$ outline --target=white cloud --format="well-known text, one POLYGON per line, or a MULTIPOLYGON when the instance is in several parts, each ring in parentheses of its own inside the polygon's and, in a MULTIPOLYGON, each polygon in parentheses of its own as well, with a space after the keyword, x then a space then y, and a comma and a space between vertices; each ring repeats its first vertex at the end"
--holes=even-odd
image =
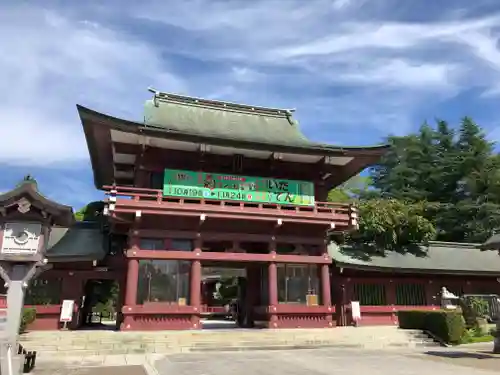
MULTIPOLYGON (((403 133, 409 130, 423 107, 449 98, 472 86, 480 87, 488 96, 500 94, 500 57, 493 28, 499 24, 500 14, 472 15, 459 4, 454 7, 442 7, 439 12, 426 12, 426 17, 415 20, 416 5, 395 8, 392 0, 372 2, 364 0, 261 0, 247 1, 185 0, 172 2, 152 1, 146 7, 133 2, 125 3, 118 8, 90 2, 83 9, 43 8, 32 6, 0 6, 0 35, 10 35, 1 41, 2 50, 10 52, 0 57, 0 163, 25 165, 47 163, 64 163, 87 160, 88 154, 74 106, 78 102, 122 117, 139 119, 143 101, 147 96, 146 87, 261 105, 296 107, 303 129, 315 139, 342 142, 336 135, 362 128, 376 130, 379 137, 391 132, 403 133)), ((358 143, 376 143, 380 138, 358 139, 358 143)))
POLYGON ((28 165, 54 163, 64 163, 88 159, 88 153, 75 108, 77 102, 96 106, 102 110, 129 114, 135 118, 139 118, 141 103, 137 96, 144 93, 148 84, 156 83, 175 90, 181 90, 185 87, 182 80, 169 73, 155 49, 146 42, 128 37, 93 22, 68 18, 56 12, 24 6, 0 10, 0 35, 9 36, 1 41, 3 53, 0 59, 0 123, 2 134, 0 141, 0 163, 28 165))
MULTIPOLYGON (((275 102, 287 101, 289 107, 299 106, 298 116, 319 101, 340 105, 330 111, 330 117, 335 119, 331 126, 349 125, 338 120, 337 112, 363 101, 378 104, 357 113, 350 113, 348 123, 356 121, 370 127, 386 129, 388 118, 397 120, 399 133, 409 131, 413 119, 426 103, 436 104, 472 87, 478 87, 490 95, 499 93, 499 51, 493 30, 500 22, 500 13, 491 12, 471 17, 475 6, 458 1, 455 7, 443 6, 433 13, 419 9, 427 15, 419 22, 407 20, 417 11, 417 5, 393 8, 394 2, 383 0, 375 3, 361 0, 342 1, 312 0, 306 2, 273 0, 245 2, 197 1, 177 2, 167 13, 161 5, 134 10, 137 17, 160 23, 184 31, 187 40, 197 40, 196 49, 188 44, 174 46, 176 53, 213 62, 228 62, 233 66, 243 64, 259 74, 254 87, 248 87, 249 79, 240 90, 236 89, 237 75, 225 80, 217 92, 247 102, 255 98, 262 98, 262 91, 275 87, 275 102), (295 87, 311 92, 310 97, 293 102, 293 95, 286 90, 295 81, 295 87), (357 93, 353 96, 335 96, 339 87, 344 90, 349 87, 357 93), (396 15, 406 12, 408 17, 398 20, 396 15), (393 106, 403 101, 405 106, 393 106), (284 86, 282 90, 276 89, 280 85, 284 86)), ((165 51, 174 52, 167 44, 165 51)), ((309 117, 306 121, 318 121, 309 117)))

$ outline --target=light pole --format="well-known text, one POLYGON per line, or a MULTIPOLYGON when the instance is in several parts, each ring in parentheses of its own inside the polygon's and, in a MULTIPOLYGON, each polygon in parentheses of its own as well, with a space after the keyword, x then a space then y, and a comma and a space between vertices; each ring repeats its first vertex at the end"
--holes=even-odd
MULTIPOLYGON (((494 233, 486 242, 481 245, 481 250, 494 250, 498 251, 500 257, 500 233, 494 233)), ((500 351, 500 312, 498 312, 495 321, 496 321, 496 325, 493 352, 498 354, 500 351)), ((496 303, 499 308, 500 306, 500 302, 497 298, 496 303)), ((500 278, 497 278, 497 282, 500 282, 500 278)), ((497 311, 500 311, 498 308, 497 311)))

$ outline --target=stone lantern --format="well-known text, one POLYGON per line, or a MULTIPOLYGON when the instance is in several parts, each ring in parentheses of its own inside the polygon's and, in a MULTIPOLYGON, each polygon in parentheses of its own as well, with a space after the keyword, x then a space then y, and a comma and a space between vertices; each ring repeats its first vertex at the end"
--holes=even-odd
MULTIPOLYGON (((500 257, 500 233, 494 233, 486 242, 481 245, 481 250, 494 250, 498 251, 500 257)), ((494 346, 493 353, 500 353, 500 315, 497 315, 496 320, 496 329, 494 342, 494 346)), ((500 306, 500 300, 496 299, 497 306, 500 306)), ((500 278, 497 278, 497 280, 500 284, 500 278)), ((499 272, 500 274, 500 269, 499 272)))
POLYGON ((0 275, 4 281, 7 289, 7 323, 1 335, 0 348, 0 374, 15 375, 22 373, 24 358, 18 354, 18 339, 25 293, 30 281, 48 267, 45 253, 51 229, 54 225, 70 226, 74 219, 72 208, 68 206, 58 204, 48 199, 39 193, 36 181, 28 176, 13 190, 0 195, 0 275))

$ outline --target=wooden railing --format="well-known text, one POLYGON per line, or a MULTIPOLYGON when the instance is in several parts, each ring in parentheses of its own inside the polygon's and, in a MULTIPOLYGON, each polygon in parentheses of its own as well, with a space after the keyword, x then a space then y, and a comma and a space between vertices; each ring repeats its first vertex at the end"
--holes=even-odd
MULTIPOLYGON (((220 200, 200 198, 188 198, 164 196, 162 189, 139 188, 133 187, 111 186, 104 186, 105 193, 108 197, 109 204, 116 204, 117 199, 130 200, 136 202, 165 204, 173 207, 194 209, 192 208, 203 206, 203 209, 215 209, 228 211, 232 209, 236 209, 242 213, 255 213, 259 212, 268 214, 272 213, 282 215, 289 215, 297 214, 304 217, 323 219, 329 219, 333 221, 341 221, 343 225, 352 226, 356 226, 357 222, 357 218, 356 209, 352 206, 354 205, 328 202, 317 202, 312 206, 302 206, 282 204, 251 202, 232 200, 220 200)), ((123 201, 119 204, 126 205, 126 202, 123 201)))

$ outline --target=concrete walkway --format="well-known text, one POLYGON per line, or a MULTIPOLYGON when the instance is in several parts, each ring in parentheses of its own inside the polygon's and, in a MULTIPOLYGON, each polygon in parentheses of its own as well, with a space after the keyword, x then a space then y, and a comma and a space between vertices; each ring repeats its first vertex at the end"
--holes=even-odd
POLYGON ((313 350, 267 352, 248 352, 203 354, 173 354, 155 363, 159 375, 235 375, 258 375, 332 375, 362 374, 379 375, 417 375, 428 374, 451 375, 470 375, 472 366, 474 375, 486 375, 497 374, 500 362, 496 360, 485 362, 486 367, 479 367, 475 358, 470 365, 463 362, 456 362, 452 359, 436 356, 423 352, 418 353, 387 351, 378 351, 345 349, 339 350, 318 349, 313 350))
POLYGON ((31 373, 37 375, 111 375, 115 374, 124 375, 148 375, 148 374, 143 366, 116 366, 114 367, 79 367, 68 368, 64 367, 52 368, 46 368, 42 370, 38 370, 31 373))
POLYGON ((66 356, 62 355, 59 357, 42 357, 37 360, 35 368, 32 372, 33 375, 94 375, 106 374, 133 375, 155 375, 159 373, 154 368, 156 361, 163 359, 166 356, 159 354, 126 354, 124 355, 104 355, 82 356, 66 356))
POLYGON ((32 374, 36 375, 166 375, 232 375, 236 374, 241 375, 296 375, 307 373, 311 375, 320 375, 366 373, 373 375, 420 375, 424 373, 436 373, 442 375, 469 375, 473 367, 474 375, 486 375, 497 373, 500 366, 500 356, 481 349, 476 344, 474 348, 469 347, 425 349, 378 350, 356 349, 335 349, 329 348, 294 350, 226 352, 162 354, 135 354, 77 357, 62 357, 40 360, 32 374))

